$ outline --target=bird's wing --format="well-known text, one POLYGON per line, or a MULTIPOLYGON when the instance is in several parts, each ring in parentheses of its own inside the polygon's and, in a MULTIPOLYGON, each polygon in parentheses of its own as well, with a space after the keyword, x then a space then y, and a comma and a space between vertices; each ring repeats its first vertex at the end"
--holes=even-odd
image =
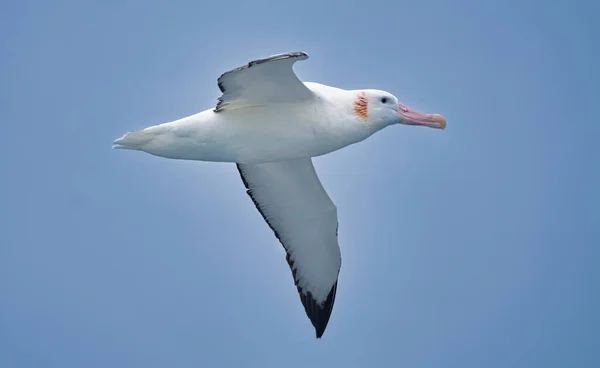
POLYGON ((218 85, 222 93, 214 110, 216 112, 236 108, 288 102, 295 102, 313 98, 313 93, 298 78, 293 70, 293 65, 296 61, 308 59, 308 55, 303 52, 296 52, 274 55, 266 58, 252 61, 245 65, 224 73, 218 79, 218 85))
POLYGON ((321 337, 328 323, 335 299, 339 272, 341 265, 341 258, 337 235, 338 220, 336 206, 331 200, 320 182, 310 158, 272 162, 257 164, 238 164, 237 166, 248 194, 263 217, 287 252, 286 259, 291 269, 298 292, 307 315, 315 328, 317 338, 321 337))

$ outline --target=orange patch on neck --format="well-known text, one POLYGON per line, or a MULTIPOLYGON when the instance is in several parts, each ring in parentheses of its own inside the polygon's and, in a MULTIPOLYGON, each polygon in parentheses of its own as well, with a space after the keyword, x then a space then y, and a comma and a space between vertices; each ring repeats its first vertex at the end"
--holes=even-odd
POLYGON ((354 112, 360 119, 365 120, 367 119, 368 115, 368 101, 367 96, 365 92, 359 92, 354 102, 354 112))

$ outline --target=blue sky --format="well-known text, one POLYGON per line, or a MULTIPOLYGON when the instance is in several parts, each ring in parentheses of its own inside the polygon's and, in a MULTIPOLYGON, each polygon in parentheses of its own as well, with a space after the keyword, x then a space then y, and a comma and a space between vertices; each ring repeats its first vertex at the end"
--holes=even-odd
POLYGON ((600 180, 596 147, 600 132, 597 106, 600 99, 598 2, 536 1, 415 1, 343 2, 311 1, 272 5, 265 1, 25 1, 0 4, 0 121, 2 125, 0 204, 0 367, 190 367, 221 366, 298 367, 599 367, 599 340, 600 180), (234 165, 166 160, 141 153, 110 150, 113 139, 128 131, 180 118, 214 106, 219 93, 215 80, 223 72, 255 58, 298 49, 309 53, 311 59, 295 64, 300 78, 348 89, 373 88, 389 90, 414 109, 443 114, 449 122, 446 131, 402 126, 390 127, 360 143, 314 161, 321 180, 339 209, 342 267, 335 308, 323 339, 318 341, 300 303, 282 249, 246 195, 234 165))

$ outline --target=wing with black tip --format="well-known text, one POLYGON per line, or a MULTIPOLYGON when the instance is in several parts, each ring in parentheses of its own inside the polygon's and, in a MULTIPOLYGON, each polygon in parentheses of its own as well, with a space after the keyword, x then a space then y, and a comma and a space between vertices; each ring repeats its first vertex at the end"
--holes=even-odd
POLYGON ((337 209, 322 186, 310 158, 303 159, 255 164, 238 164, 237 166, 248 194, 263 217, 287 252, 286 259, 292 272, 295 284, 305 310, 315 329, 317 339, 322 336, 330 318, 335 300, 339 272, 341 265, 341 258, 337 234, 338 221, 337 216, 337 209))

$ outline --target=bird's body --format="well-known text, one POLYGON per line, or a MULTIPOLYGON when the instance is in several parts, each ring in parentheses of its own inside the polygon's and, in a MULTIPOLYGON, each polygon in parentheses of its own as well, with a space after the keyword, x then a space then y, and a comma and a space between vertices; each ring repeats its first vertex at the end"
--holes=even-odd
POLYGON ((262 216, 286 250, 286 259, 290 267, 302 304, 315 329, 317 339, 322 336, 330 318, 336 296, 341 260, 338 238, 337 208, 321 185, 312 163, 312 157, 320 156, 361 141, 388 126, 397 124, 418 125, 444 129, 447 122, 439 115, 420 114, 399 103, 396 97, 385 91, 368 89, 356 90, 345 90, 316 83, 302 83, 294 73, 292 67, 296 61, 308 58, 303 52, 276 55, 251 62, 221 75, 217 81, 222 94, 215 107, 181 119, 128 133, 114 141, 114 148, 142 151, 164 158, 235 163, 248 194, 262 216))
POLYGON ((357 92, 344 90, 309 82, 303 84, 314 93, 314 98, 300 103, 286 103, 227 109, 219 112, 209 109, 187 117, 127 134, 115 142, 117 148, 123 148, 141 150, 159 156, 175 159, 252 164, 318 156, 332 152, 354 143, 361 141, 385 126, 385 124, 370 124, 362 120, 354 114, 353 103, 357 92))

